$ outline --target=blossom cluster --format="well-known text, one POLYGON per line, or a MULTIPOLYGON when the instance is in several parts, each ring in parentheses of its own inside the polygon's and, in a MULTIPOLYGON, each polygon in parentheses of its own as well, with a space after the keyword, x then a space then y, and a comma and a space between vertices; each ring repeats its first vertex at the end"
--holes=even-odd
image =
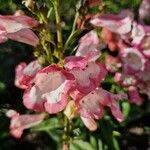
MULTIPOLYGON (((32 62, 27 65, 24 63, 20 63, 16 68, 16 74, 15 85, 20 88, 25 89, 23 97, 23 102, 26 107, 37 112, 45 111, 51 114, 57 113, 65 109, 68 103, 70 107, 69 101, 73 99, 74 107, 76 110, 87 127, 91 130, 95 130, 97 127, 94 119, 98 119, 104 116, 104 107, 106 106, 110 107, 112 113, 118 121, 123 121, 123 116, 116 101, 118 99, 127 98, 125 94, 122 93, 118 94, 114 94, 107 91, 100 87, 100 84, 107 74, 107 70, 104 63, 97 62, 97 60, 101 54, 100 52, 101 46, 97 33, 93 30, 91 31, 81 38, 75 56, 69 56, 65 58, 64 65, 63 67, 53 64, 43 68, 42 69, 36 60, 32 62)), ((66 116, 70 119, 71 111, 65 111, 66 116)))
MULTIPOLYGON (((114 57, 110 55, 106 56, 105 63, 106 63, 106 67, 108 71, 115 74, 114 77, 115 82, 124 87, 128 90, 129 94, 129 99, 131 103, 134 103, 139 105, 142 104, 143 100, 139 93, 139 92, 145 94, 150 98, 150 58, 150 46, 149 42, 150 36, 150 26, 144 24, 140 17, 139 22, 135 20, 134 19, 134 14, 129 10, 123 10, 117 15, 103 15, 96 17, 90 21, 92 24, 99 27, 103 27, 102 33, 106 43, 111 51, 119 50, 118 51, 118 53, 116 57, 114 57)), ((139 16, 142 16, 141 15, 141 11, 143 3, 142 2, 140 10, 139 11, 139 16)))

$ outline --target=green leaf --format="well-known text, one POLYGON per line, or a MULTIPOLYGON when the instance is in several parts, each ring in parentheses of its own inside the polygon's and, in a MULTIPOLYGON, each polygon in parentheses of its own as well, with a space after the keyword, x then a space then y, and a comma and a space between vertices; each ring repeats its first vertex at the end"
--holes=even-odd
POLYGON ((80 140, 75 140, 71 142, 70 145, 69 150, 95 150, 91 145, 90 143, 80 140))
POLYGON ((114 148, 116 150, 120 150, 119 144, 116 138, 113 138, 113 142, 114 148))
POLYGON ((93 148, 96 149, 97 145, 97 142, 96 137, 92 136, 90 136, 90 142, 93 148))
POLYGON ((63 131, 64 130, 60 130, 54 129, 56 130, 52 130, 46 131, 50 136, 53 140, 60 143, 62 139, 63 131))
POLYGON ((59 119, 57 118, 52 118, 48 119, 44 121, 36 126, 32 128, 32 131, 47 131, 59 128, 62 128, 63 126, 59 119))
POLYGON ((123 102, 122 105, 122 111, 124 115, 125 118, 127 118, 130 112, 130 104, 127 102, 123 102))

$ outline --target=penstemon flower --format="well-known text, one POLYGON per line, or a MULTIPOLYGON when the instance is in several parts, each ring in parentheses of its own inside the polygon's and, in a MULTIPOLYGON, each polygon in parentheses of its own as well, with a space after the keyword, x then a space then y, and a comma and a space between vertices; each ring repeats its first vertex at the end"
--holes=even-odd
POLYGON ((66 106, 68 102, 69 96, 70 91, 75 88, 75 80, 74 76, 70 73, 61 68, 56 65, 51 65, 42 69, 37 72, 34 79, 33 86, 29 86, 25 91, 23 98, 23 102, 26 107, 35 111, 45 111, 50 113, 51 114, 59 112, 63 110, 66 106))
POLYGON ((41 65, 39 64, 37 60, 30 62, 27 66, 25 62, 22 62, 16 66, 16 73, 15 82, 15 86, 19 88, 24 89, 29 88, 27 87, 33 83, 34 76, 36 75, 37 71, 41 69, 41 65))
POLYGON ((10 126, 10 134, 16 138, 20 138, 23 133, 23 130, 26 129, 31 128, 31 127, 36 125, 42 122, 46 116, 46 114, 42 113, 44 114, 35 114, 25 115, 21 115, 17 112, 13 110, 8 110, 6 114, 6 116, 10 118, 11 119, 10 126))
POLYGON ((39 43, 39 39, 38 38, 31 30, 31 28, 36 27, 38 24, 39 23, 35 20, 29 17, 24 15, 20 16, 4 16, 0 15, 0 43, 7 41, 7 39, 15 40, 16 41, 25 43, 30 45, 35 46, 39 43))

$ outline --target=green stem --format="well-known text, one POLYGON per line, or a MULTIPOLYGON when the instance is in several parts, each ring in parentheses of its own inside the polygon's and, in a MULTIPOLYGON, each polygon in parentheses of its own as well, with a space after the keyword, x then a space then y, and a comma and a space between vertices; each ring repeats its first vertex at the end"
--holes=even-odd
POLYGON ((75 32, 76 28, 76 24, 79 14, 78 10, 75 15, 75 16, 72 28, 71 32, 66 42, 65 41, 64 50, 67 48, 72 37, 75 32))
POLYGON ((56 20, 57 32, 57 40, 58 44, 57 42, 58 46, 58 50, 61 51, 63 50, 63 46, 62 33, 61 20, 60 15, 59 4, 59 0, 54 0, 54 8, 56 20))

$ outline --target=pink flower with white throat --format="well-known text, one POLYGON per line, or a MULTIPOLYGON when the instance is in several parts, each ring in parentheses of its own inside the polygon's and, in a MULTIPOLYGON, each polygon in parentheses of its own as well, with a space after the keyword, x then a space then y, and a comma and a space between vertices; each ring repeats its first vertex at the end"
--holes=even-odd
POLYGON ((132 47, 128 47, 130 48, 122 48, 120 51, 120 57, 123 63, 123 66, 125 70, 123 70, 127 73, 133 73, 144 70, 146 61, 147 61, 146 59, 140 51, 139 49, 132 47))
POLYGON ((73 88, 74 90, 75 82, 74 76, 61 68, 55 65, 51 65, 39 70, 34 79, 33 86, 32 86, 25 90, 25 92, 23 98, 24 105, 29 109, 31 109, 35 111, 44 111, 44 110, 51 114, 59 112, 63 110, 66 106, 68 102, 69 97, 69 93, 73 88))
POLYGON ((106 106, 110 107, 111 111, 114 116, 118 121, 122 121, 123 120, 123 116, 116 101, 118 99, 127 98, 127 96, 126 95, 122 93, 118 94, 113 94, 101 88, 97 88, 89 93, 80 97, 77 97, 75 100, 76 104, 78 107, 80 113, 82 117, 86 118, 90 118, 99 119, 103 117, 104 113, 104 107, 106 106))
POLYGON ((95 61, 100 55, 100 50, 104 48, 105 46, 103 42, 101 41, 100 40, 100 39, 97 34, 96 31, 93 30, 89 32, 80 39, 78 48, 77 49, 76 56, 88 57, 90 55, 95 55, 96 59, 95 57, 95 61))
POLYGON ((134 17, 132 12, 129 10, 123 10, 119 13, 121 14, 116 15, 106 14, 108 15, 103 15, 93 18, 91 21, 92 24, 99 27, 104 27, 108 29, 112 32, 120 34, 125 34, 130 32, 131 30, 132 22, 134 17))
POLYGON ((13 137, 17 138, 21 138, 22 134, 23 134, 23 130, 26 129, 30 128, 36 125, 37 125, 43 121, 46 116, 46 114, 42 113, 44 114, 35 114, 25 115, 21 115, 17 112, 13 110, 9 110, 8 112, 7 110, 6 116, 10 118, 11 119, 10 124, 10 133, 13 137))
POLYGON ((0 15, 0 41, 1 43, 7 41, 7 39, 10 39, 21 42, 34 46, 35 46, 39 43, 39 39, 38 38, 30 29, 38 25, 38 22, 35 20, 27 16, 4 16, 0 15), (4 35, 5 32, 5 37, 4 35))
POLYGON ((107 73, 107 71, 104 64, 96 62, 90 61, 83 57, 71 56, 65 59, 65 67, 69 72, 73 74, 76 80, 77 86, 77 90, 78 90, 83 93, 87 93, 96 88, 105 77, 107 73))
POLYGON ((42 69, 41 68, 41 65, 39 64, 37 60, 31 62, 27 65, 25 62, 21 62, 21 63, 17 65, 16 70, 15 82, 15 86, 19 88, 24 89, 28 88, 28 86, 32 84, 33 79, 38 70, 42 69))

